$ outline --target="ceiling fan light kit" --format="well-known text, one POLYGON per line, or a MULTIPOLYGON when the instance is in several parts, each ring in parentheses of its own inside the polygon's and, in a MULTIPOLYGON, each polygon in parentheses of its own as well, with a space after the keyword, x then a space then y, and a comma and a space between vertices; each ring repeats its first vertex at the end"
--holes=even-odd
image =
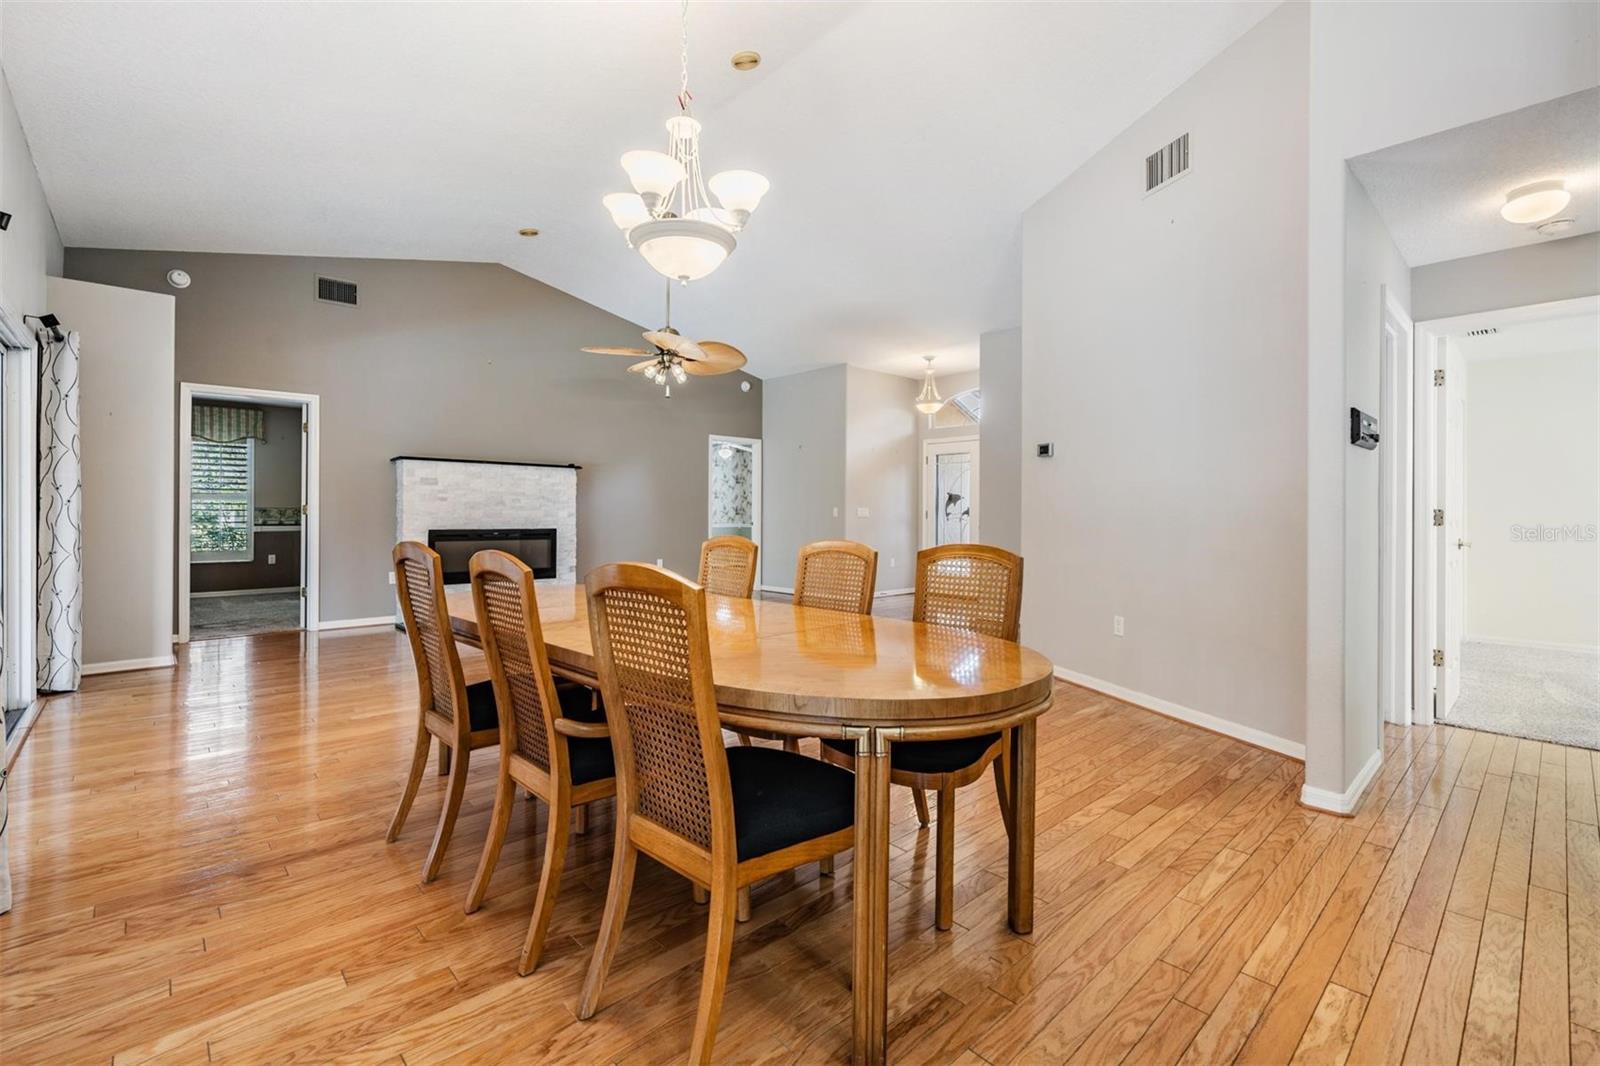
POLYGON ((635 192, 609 194, 601 199, 615 225, 654 270, 671 280, 685 284, 713 273, 737 246, 735 234, 742 231, 771 184, 761 175, 749 170, 729 170, 712 175, 708 182, 702 175, 699 140, 703 125, 691 115, 692 95, 688 88, 687 0, 682 4, 681 68, 678 101, 682 113, 667 120, 668 151, 635 150, 624 153, 620 162, 635 192))

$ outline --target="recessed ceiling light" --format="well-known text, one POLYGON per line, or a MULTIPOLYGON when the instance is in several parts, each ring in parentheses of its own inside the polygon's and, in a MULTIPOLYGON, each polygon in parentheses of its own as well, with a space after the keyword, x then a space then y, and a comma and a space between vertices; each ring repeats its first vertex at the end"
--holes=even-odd
POLYGON ((519 236, 526 237, 537 237, 540 233, 540 229, 531 227, 526 227, 518 230, 519 236))
POLYGON ((1555 179, 1528 184, 1510 191, 1500 212, 1503 218, 1510 223, 1522 225, 1535 224, 1550 218, 1565 209, 1571 200, 1571 195, 1565 188, 1563 180, 1555 179))
POLYGON ((181 269, 172 269, 167 272, 166 279, 171 286, 178 289, 188 288, 191 283, 191 277, 187 272, 181 269))
POLYGON ((761 57, 759 53, 751 50, 746 50, 735 53, 732 57, 731 64, 736 70, 745 71, 754 69, 760 65, 761 57))

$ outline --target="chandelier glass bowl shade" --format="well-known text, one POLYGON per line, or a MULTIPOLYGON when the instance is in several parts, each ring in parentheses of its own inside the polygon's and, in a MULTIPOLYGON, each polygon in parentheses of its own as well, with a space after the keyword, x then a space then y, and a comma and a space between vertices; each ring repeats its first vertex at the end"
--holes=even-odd
POLYGON ((1500 211, 1503 218, 1508 222, 1521 225, 1537 224, 1553 217, 1565 209, 1571 200, 1571 194, 1561 179, 1531 183, 1510 191, 1500 211))
POLYGON ((766 178, 750 170, 733 170, 717 173, 708 180, 702 176, 700 149, 701 123, 690 114, 687 67, 687 0, 683 6, 682 65, 678 101, 682 112, 666 121, 667 151, 635 150, 623 153, 620 162, 635 192, 608 194, 602 201, 613 221, 650 266, 665 277, 684 283, 705 277, 717 269, 737 246, 736 234, 743 230, 770 185, 766 178))
POLYGON ((922 389, 916 398, 914 405, 917 411, 927 415, 935 414, 944 407, 944 402, 939 395, 935 383, 933 367, 934 356, 924 356, 927 365, 922 389))

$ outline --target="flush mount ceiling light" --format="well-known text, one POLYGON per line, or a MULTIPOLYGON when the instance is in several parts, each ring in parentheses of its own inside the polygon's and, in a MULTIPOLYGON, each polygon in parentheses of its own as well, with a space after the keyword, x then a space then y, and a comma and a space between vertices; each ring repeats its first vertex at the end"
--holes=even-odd
POLYGON ((934 356, 923 356, 927 364, 923 386, 914 403, 916 410, 924 414, 931 415, 937 413, 945 404, 940 397, 935 384, 933 366, 934 356))
POLYGON ((692 115, 688 76, 687 0, 682 5, 680 92, 677 98, 681 113, 666 121, 668 136, 667 152, 636 150, 625 153, 620 160, 635 192, 608 194, 602 201, 613 221, 625 234, 628 242, 658 273, 684 284, 708 276, 736 249, 736 238, 770 186, 762 175, 746 170, 724 171, 703 179, 699 143, 702 126, 692 115))
POLYGON ((746 71, 757 68, 761 62, 761 57, 759 53, 751 50, 744 50, 734 54, 731 59, 731 64, 736 70, 746 71))
POLYGON ((537 237, 540 233, 539 228, 529 227, 525 227, 518 230, 518 235, 526 238, 537 237))
POLYGON ((1536 224, 1551 218, 1565 209, 1571 200, 1571 194, 1566 190, 1564 181, 1556 179, 1532 183, 1510 191, 1500 211, 1502 217, 1508 222, 1520 225, 1536 224))

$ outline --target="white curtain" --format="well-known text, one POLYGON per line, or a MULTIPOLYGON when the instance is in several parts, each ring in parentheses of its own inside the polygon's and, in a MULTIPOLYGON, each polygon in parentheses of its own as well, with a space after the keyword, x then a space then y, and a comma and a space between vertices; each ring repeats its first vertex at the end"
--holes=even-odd
POLYGON ((38 613, 37 670, 38 688, 43 692, 73 691, 79 687, 82 661, 82 559, 81 530, 82 484, 79 433, 79 334, 71 331, 60 341, 52 341, 48 334, 40 333, 39 449, 38 464, 38 613))

